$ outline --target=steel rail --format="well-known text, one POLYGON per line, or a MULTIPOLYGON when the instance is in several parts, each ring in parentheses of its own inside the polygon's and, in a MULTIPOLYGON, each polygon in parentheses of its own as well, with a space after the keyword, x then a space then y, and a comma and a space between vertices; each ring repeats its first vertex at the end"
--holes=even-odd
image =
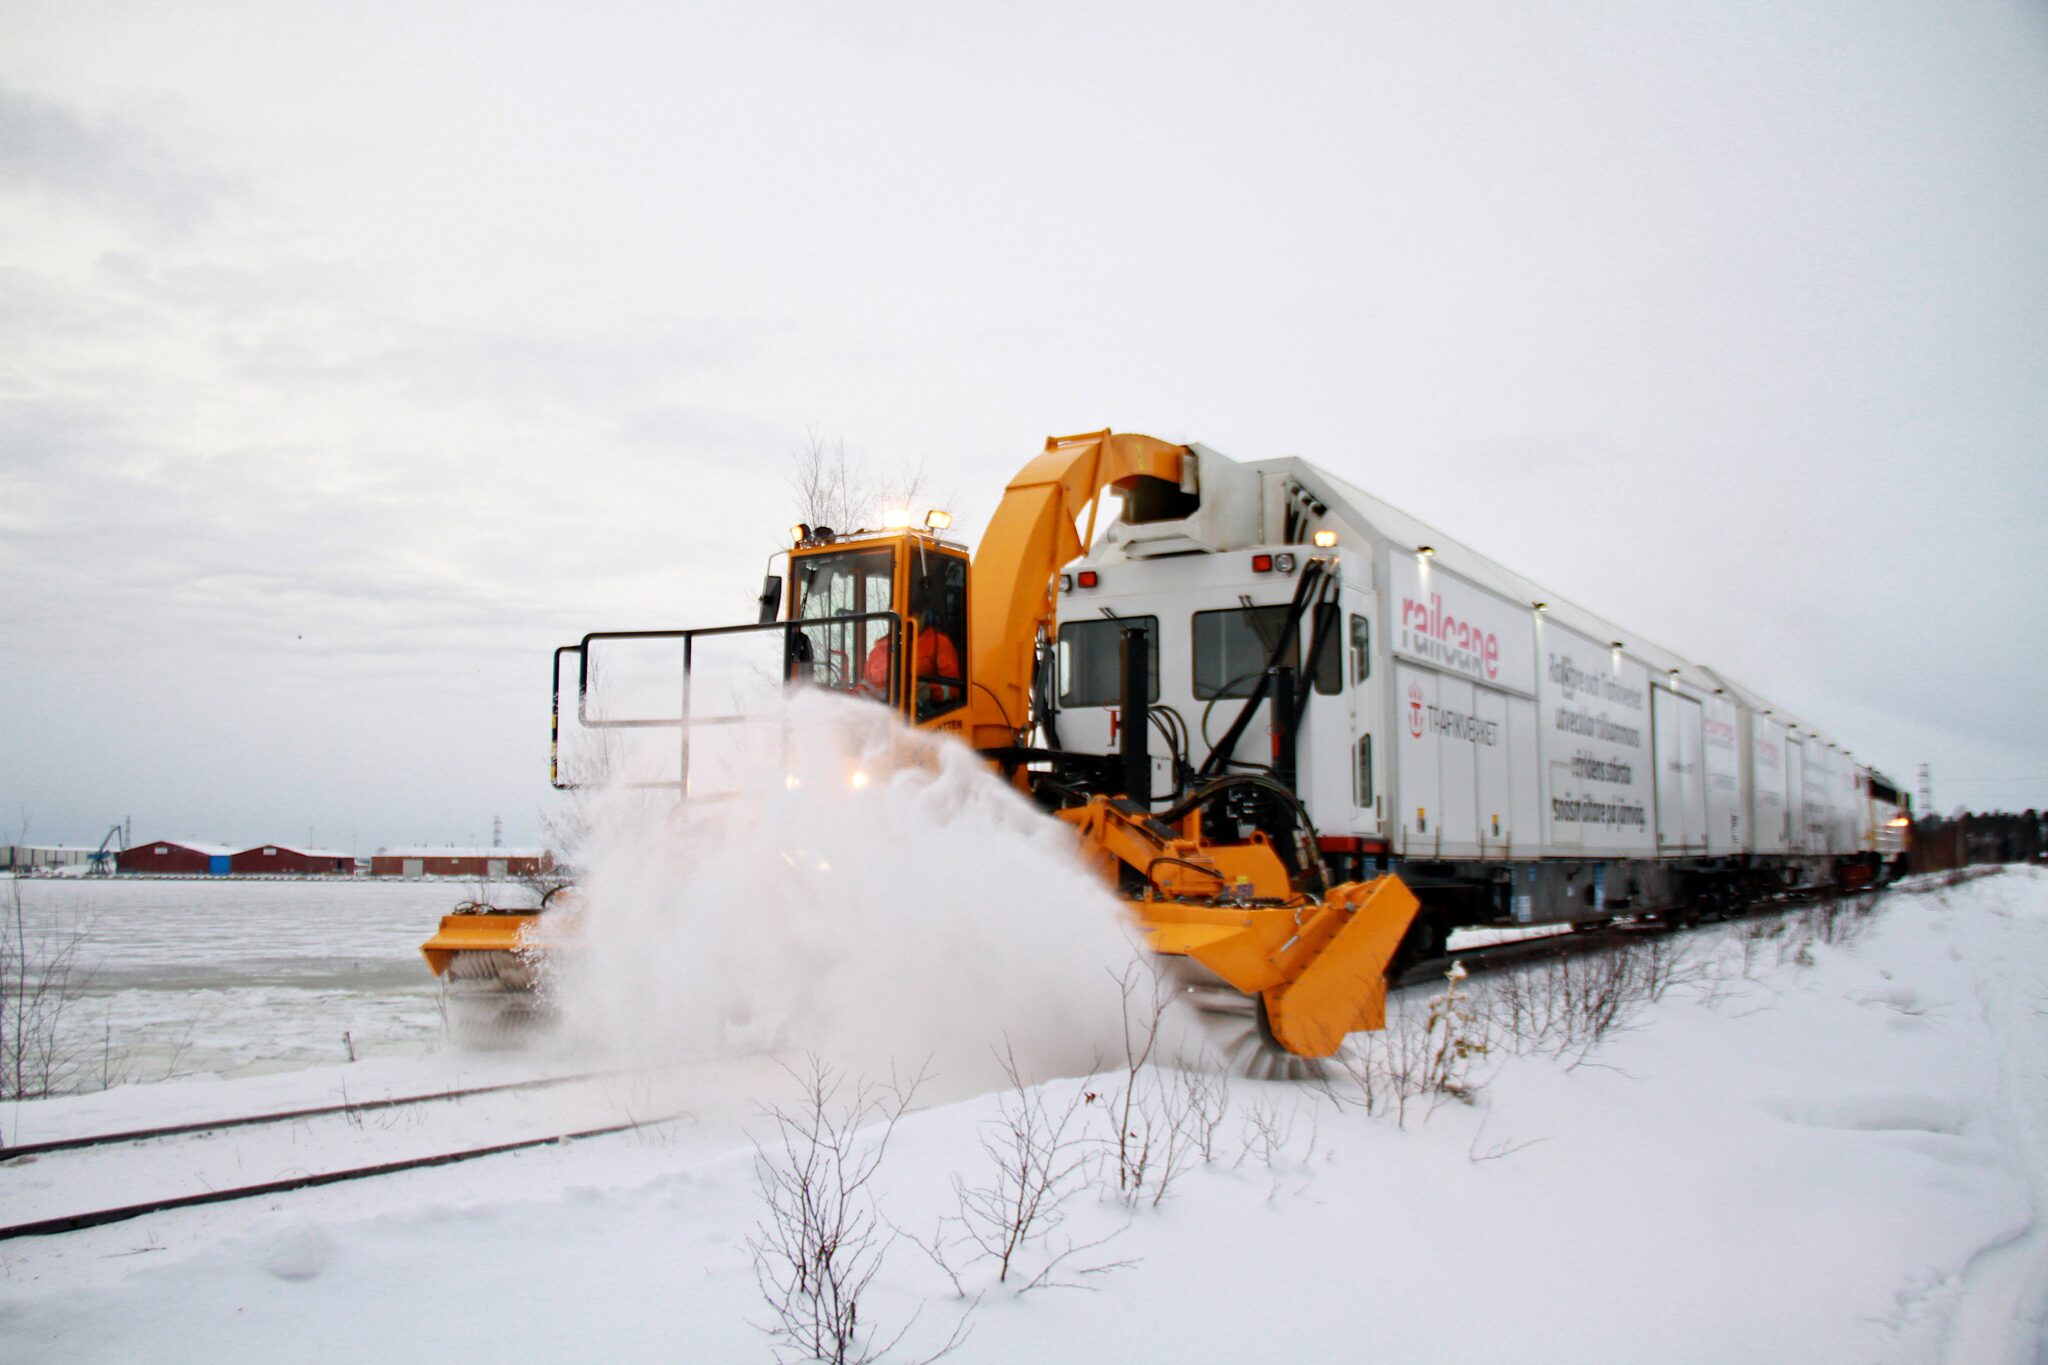
POLYGON ((51 1235, 125 1221, 158 1212, 259 1197, 296 1190, 440 1166, 546 1145, 619 1133, 682 1118, 684 1113, 664 1116, 426 1156, 326 1172, 316 1172, 248 1186, 234 1187, 4 1226, 0 1226, 0 1241, 23 1237, 51 1235))
POLYGON ((650 1068, 621 1068, 525 1081, 500 1083, 414 1095, 389 1097, 142 1129, 87 1135, 0 1147, 0 1163, 26 1156, 112 1144, 187 1135, 194 1133, 294 1121, 329 1115, 359 1113, 527 1089, 541 1089, 572 1083, 635 1074, 650 1068))
MULTIPOLYGON (((1706 921, 1687 924, 1644 920, 1625 923, 1590 922, 1583 928, 1447 953, 1411 965, 1389 984, 1403 989, 1442 978, 1455 962, 1472 972, 1496 970, 1547 957, 1565 957, 1617 946, 1636 940, 1689 933, 1708 927, 1706 921)), ((1981 870, 1972 868, 1953 871, 1939 882, 1903 886, 1894 883, 1853 889, 1809 888, 1785 892, 1721 915, 1715 922, 1723 926, 1830 902, 1895 894, 1923 894, 1997 872, 1997 867, 1981 870)))

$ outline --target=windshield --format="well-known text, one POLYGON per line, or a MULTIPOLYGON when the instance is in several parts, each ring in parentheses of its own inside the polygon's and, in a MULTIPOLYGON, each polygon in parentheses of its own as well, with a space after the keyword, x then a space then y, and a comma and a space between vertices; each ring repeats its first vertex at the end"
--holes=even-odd
POLYGON ((810 681, 820 686, 885 694, 890 671, 890 624, 885 618, 856 621, 844 619, 892 611, 894 556, 890 549, 869 549, 803 557, 795 566, 795 616, 808 650, 807 667, 810 681))

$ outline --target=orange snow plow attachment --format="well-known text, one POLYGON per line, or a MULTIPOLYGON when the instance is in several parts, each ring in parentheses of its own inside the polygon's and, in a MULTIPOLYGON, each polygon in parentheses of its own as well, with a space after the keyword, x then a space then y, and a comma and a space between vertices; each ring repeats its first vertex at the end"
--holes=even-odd
POLYGON ((421 951, 434 975, 438 977, 445 974, 458 953, 493 952, 515 953, 525 946, 521 938, 538 917, 538 912, 493 911, 480 913, 457 913, 444 916, 436 933, 422 945, 421 951))
POLYGON ((422 945, 422 954, 442 986, 444 1015, 450 1031, 460 1043, 491 1048, 516 1043, 534 1023, 545 1018, 549 1007, 539 986, 543 967, 540 950, 552 951, 573 941, 578 925, 573 911, 503 910, 485 906, 444 916, 436 933, 422 945))
POLYGON ((1259 1000, 1274 1042, 1299 1057, 1333 1056, 1349 1032, 1382 1028, 1385 1022, 1386 972, 1420 908, 1418 899, 1397 876, 1338 884, 1318 899, 1295 893, 1284 863, 1264 837, 1233 844, 1207 843, 1195 817, 1176 829, 1125 801, 1101 797, 1058 815, 1079 831, 1085 852, 1100 870, 1113 877, 1124 867, 1142 872, 1148 894, 1124 899, 1154 953, 1195 963, 1236 992, 1259 1000))
POLYGON ((1193 959, 1239 992, 1261 997, 1272 1037, 1294 1055, 1315 1059, 1335 1054, 1349 1032, 1382 1028, 1385 1022, 1386 972, 1418 909, 1417 899, 1397 877, 1385 876, 1366 883, 1347 883, 1334 888, 1321 903, 1268 907, 1179 904, 1155 900, 1129 902, 1154 953, 1193 959))

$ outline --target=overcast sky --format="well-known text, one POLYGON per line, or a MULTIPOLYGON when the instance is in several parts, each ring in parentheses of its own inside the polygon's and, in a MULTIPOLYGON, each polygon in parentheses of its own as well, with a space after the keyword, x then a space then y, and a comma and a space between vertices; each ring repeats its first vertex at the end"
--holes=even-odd
POLYGON ((1305 454, 1568 597, 1765 692, 1906 783, 1931 762, 1938 806, 2048 803, 2048 9, 2037 3, 1167 4, 357 3, 8 4, 0 7, 0 838, 91 843, 125 815, 147 836, 375 844, 535 839, 545 790, 548 650, 589 630, 741 621, 789 514, 788 453, 814 431, 885 467, 922 460, 973 528, 1045 435, 1109 426, 1209 444, 1241 458, 1305 454))

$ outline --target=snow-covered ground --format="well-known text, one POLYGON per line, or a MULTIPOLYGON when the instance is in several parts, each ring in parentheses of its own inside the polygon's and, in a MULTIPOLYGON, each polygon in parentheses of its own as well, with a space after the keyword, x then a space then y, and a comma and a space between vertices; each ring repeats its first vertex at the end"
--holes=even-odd
MULTIPOLYGON (((907 1238, 894 1244, 862 1307, 881 1334, 917 1316, 897 1355, 919 1359, 966 1321, 963 1361, 2041 1361, 2048 1290, 2048 873, 2017 869, 1954 888, 1883 896, 1873 913, 1760 921, 1702 935, 1656 1001, 1586 1051, 1489 1035, 1471 1099, 1415 1097, 1401 1122, 1296 1083, 1233 1081, 1212 1159, 1180 1175, 1160 1203, 1127 1210, 1095 1184, 1067 1199, 1058 1239, 1106 1242, 1066 1263, 1088 1286, 1015 1293, 984 1263, 961 1271, 968 1298, 907 1238)), ((80 1233, 0 1243, 0 1354, 28 1360, 769 1360, 772 1352, 747 1243, 763 1213, 747 1133, 768 1134, 758 1104, 789 1099, 788 1079, 769 1058, 740 1056, 626 1079, 600 1109, 638 1117, 689 1112, 634 1133, 258 1201, 163 1214, 80 1233)), ((568 1060, 433 1052, 267 1074, 175 1081, 11 1108, 21 1139, 477 1083, 568 1060)), ((902 1120, 873 1189, 891 1222, 925 1240, 989 1164, 979 1145, 1001 1097, 951 1098, 941 1077, 936 1102, 902 1120)), ((415 1137, 412 1118, 358 1120, 240 1143, 208 1155, 213 1180, 392 1152, 415 1137)), ((481 1142, 544 1119, 582 1122, 537 1091, 524 1115, 466 1102, 445 1132, 481 1142)), ((0 1167, 0 1210, 62 1174, 56 1156, 0 1167)), ((1046 1084, 1048 1100, 1115 1093, 1117 1075, 1046 1084)), ((441 906, 422 903, 403 929, 407 952, 441 906)), ((381 985, 364 993, 355 1027, 386 1006, 381 985)), ((1076 1121, 1105 1133, 1100 1097, 1076 1121)), ((360 922, 406 918, 396 898, 360 922)))

